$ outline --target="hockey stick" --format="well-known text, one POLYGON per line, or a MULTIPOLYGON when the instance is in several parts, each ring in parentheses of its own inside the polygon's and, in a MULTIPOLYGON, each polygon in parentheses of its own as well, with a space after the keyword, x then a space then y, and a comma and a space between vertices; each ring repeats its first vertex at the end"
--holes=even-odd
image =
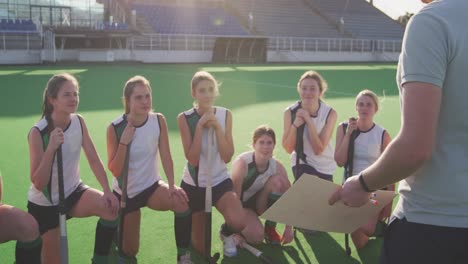
POLYGON ((208 137, 207 144, 208 142, 207 157, 207 177, 205 199, 205 224, 204 229, 205 233, 204 235, 205 241, 204 249, 205 257, 209 263, 216 263, 220 256, 220 253, 215 253, 212 257, 211 252, 211 245, 212 223, 212 158, 212 154, 214 142, 214 131, 211 127, 208 131, 208 137))
POLYGON ((68 264, 68 241, 67 236, 66 215, 65 200, 64 189, 63 168, 62 149, 62 145, 60 145, 56 152, 57 158, 58 179, 59 199, 59 215, 60 237, 60 264, 68 264))
POLYGON ((123 252, 123 240, 124 220, 124 216, 126 207, 127 199, 127 192, 128 174, 129 164, 130 150, 131 144, 130 142, 127 146, 126 154, 123 168, 120 176, 122 180, 121 194, 120 205, 119 218, 120 222, 119 223, 118 236, 119 240, 118 244, 119 252, 119 263, 123 264, 124 260, 123 256, 125 255, 123 252))
POLYGON ((256 257, 260 259, 263 262, 261 263, 270 264, 274 264, 274 262, 261 251, 247 243, 245 240, 242 244, 243 247, 252 254, 256 257))
MULTIPOLYGON (((353 172, 354 152, 354 144, 355 140, 359 133, 360 132, 356 130, 351 133, 349 142, 348 147, 348 158, 345 169, 344 179, 346 182, 346 179, 352 176, 353 172)), ((349 235, 347 232, 345 235, 345 247, 346 255, 350 256, 351 254, 351 249, 349 245, 349 235)), ((346 133, 346 129, 344 132, 346 133)))

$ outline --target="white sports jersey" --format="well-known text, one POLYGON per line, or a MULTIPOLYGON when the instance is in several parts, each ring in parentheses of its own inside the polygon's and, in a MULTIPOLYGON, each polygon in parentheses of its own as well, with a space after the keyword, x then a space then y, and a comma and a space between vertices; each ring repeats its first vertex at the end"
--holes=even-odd
MULTIPOLYGON (((160 136, 160 128, 159 119, 157 113, 149 113, 146 121, 140 127, 135 127, 135 131, 131 142, 128 174, 127 191, 128 198, 132 198, 161 179, 158 167, 158 151, 160 136)), ((118 138, 119 140, 127 124, 126 116, 123 115, 112 122, 118 138)), ((114 176, 113 183, 113 188, 117 193, 121 194, 119 183, 121 184, 121 179, 117 180, 114 176)))
MULTIPOLYGON (((206 178, 208 174, 207 162, 208 160, 208 128, 203 128, 202 140, 200 157, 198 167, 193 167, 187 161, 183 174, 183 181, 189 185, 201 187, 206 187, 206 178)), ((212 149, 211 173, 212 179, 212 186, 215 186, 230 177, 227 170, 226 163, 222 160, 218 150, 217 141, 215 137, 209 141, 213 142, 212 149)), ((201 117, 197 112, 195 108, 194 108, 184 112, 186 120, 193 137, 196 126, 201 117)), ((228 111, 226 108, 219 107, 215 107, 215 116, 224 131, 225 130, 226 118, 228 111)))
MULTIPOLYGON (((72 114, 69 125, 64 130, 64 142, 62 146, 63 178, 64 176, 64 194, 66 199, 80 184, 80 171, 79 167, 80 155, 82 144, 82 131, 81 120, 77 114, 72 114)), ((33 203, 42 206, 49 206, 58 205, 59 200, 58 187, 58 173, 56 155, 55 155, 52 166, 51 174, 48 184, 43 190, 37 190, 32 184, 28 193, 28 200, 33 203)), ((49 142, 48 124, 47 119, 43 118, 34 125, 34 129, 38 129, 42 137, 44 151, 45 151, 49 142)))
POLYGON ((356 175, 371 165, 380 157, 381 151, 385 129, 375 123, 372 128, 367 131, 360 131, 354 142, 353 174, 351 175, 356 175))
MULTIPOLYGON (((305 127, 302 138, 303 142, 303 149, 305 156, 305 160, 301 159, 299 161, 300 164, 307 164, 311 166, 321 173, 326 174, 332 175, 336 168, 336 164, 334 158, 334 151, 331 140, 320 155, 316 155, 313 150, 311 144, 309 140, 307 124, 305 127)), ((311 116, 312 120, 316 127, 317 133, 322 133, 321 132, 325 125, 332 108, 325 104, 324 102, 320 101, 317 116, 311 116)), ((301 107, 300 102, 297 102, 288 108, 294 113, 301 107)), ((292 166, 296 166, 296 156, 297 154, 295 149, 291 155, 292 166)), ((294 118, 290 121, 293 122, 294 118)))
POLYGON ((277 174, 277 163, 275 159, 271 158, 268 162, 268 167, 264 172, 260 173, 257 169, 256 163, 255 162, 254 151, 242 153, 239 157, 247 164, 247 172, 243 179, 242 192, 242 201, 245 202, 249 200, 253 196, 264 187, 265 184, 271 176, 277 174))

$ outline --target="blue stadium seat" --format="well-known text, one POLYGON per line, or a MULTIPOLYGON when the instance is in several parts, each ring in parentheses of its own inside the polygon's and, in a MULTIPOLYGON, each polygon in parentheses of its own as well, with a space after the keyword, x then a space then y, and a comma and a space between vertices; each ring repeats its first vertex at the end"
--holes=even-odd
POLYGON ((269 36, 292 37, 325 37, 329 38, 342 37, 341 33, 337 30, 336 26, 328 21, 318 14, 306 2, 307 0, 242 0, 237 0, 233 1, 229 1, 229 5, 248 21, 250 16, 252 16, 252 24, 254 29, 260 34, 269 36))
POLYGON ((248 33, 241 27, 236 18, 225 12, 223 8, 199 7, 187 7, 138 4, 134 4, 133 7, 137 13, 143 15, 151 25, 154 31, 158 33, 169 34, 200 34, 211 35, 215 34, 226 35, 248 35, 248 33))
POLYGON ((0 31, 14 31, 19 33, 22 32, 28 32, 33 31, 31 32, 37 31, 37 27, 31 19, 26 19, 1 19, 0 24, 0 31))
POLYGON ((343 18, 344 26, 345 30, 352 33, 354 37, 363 38, 399 39, 401 39, 403 35, 404 29, 401 25, 364 0, 356 0, 352 1, 340 0, 307 0, 313 5, 314 5, 326 15, 332 19, 338 22, 343 18))

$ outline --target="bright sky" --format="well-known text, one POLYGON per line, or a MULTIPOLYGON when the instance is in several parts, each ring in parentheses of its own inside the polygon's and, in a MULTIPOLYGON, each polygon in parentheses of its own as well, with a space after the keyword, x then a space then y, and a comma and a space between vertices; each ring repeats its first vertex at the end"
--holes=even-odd
POLYGON ((395 19, 402 15, 406 12, 414 13, 421 9, 424 5, 420 0, 374 0, 374 5, 386 13, 391 17, 395 19))

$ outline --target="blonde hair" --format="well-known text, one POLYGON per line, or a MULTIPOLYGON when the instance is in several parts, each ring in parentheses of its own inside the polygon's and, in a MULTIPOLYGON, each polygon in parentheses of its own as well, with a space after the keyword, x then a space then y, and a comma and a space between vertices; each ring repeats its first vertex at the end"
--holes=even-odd
POLYGON ((261 125, 255 129, 253 133, 252 138, 253 146, 256 142, 261 136, 266 135, 270 136, 272 139, 274 144, 276 145, 276 137, 275 133, 273 129, 267 125, 261 125))
MULTIPOLYGON (((213 76, 209 72, 205 71, 199 71, 195 73, 191 80, 191 92, 194 93, 196 87, 200 82, 205 80, 210 81, 213 83, 214 87, 214 93, 215 97, 219 96, 219 84, 213 76)), ((194 102, 194 106, 198 103, 194 102)))
POLYGON ((124 106, 125 114, 129 114, 130 110, 128 103, 135 87, 138 85, 143 85, 147 87, 151 93, 152 90, 149 82, 145 77, 138 75, 136 75, 127 80, 123 89, 123 102, 124 106))
POLYGON ((312 79, 316 81, 318 83, 320 92, 320 98, 322 98, 328 88, 328 85, 324 78, 317 72, 315 71, 307 71, 301 76, 297 84, 297 88, 298 92, 300 91, 301 87, 302 81, 306 79, 312 79))
POLYGON ((379 107, 379 100, 377 95, 372 91, 368 89, 367 89, 360 91, 356 97, 355 101, 355 105, 359 104, 358 103, 358 99, 362 96, 366 96, 370 97, 373 101, 375 105, 376 111, 378 111, 379 107))
POLYGON ((51 132, 54 128, 53 119, 52 121, 51 115, 54 109, 52 104, 50 104, 49 99, 52 98, 56 99, 60 90, 64 83, 68 81, 72 82, 77 88, 79 91, 79 85, 77 79, 69 73, 59 73, 61 74, 56 74, 51 77, 48 81, 43 93, 42 117, 46 117, 45 118, 48 124, 48 131, 51 132))

